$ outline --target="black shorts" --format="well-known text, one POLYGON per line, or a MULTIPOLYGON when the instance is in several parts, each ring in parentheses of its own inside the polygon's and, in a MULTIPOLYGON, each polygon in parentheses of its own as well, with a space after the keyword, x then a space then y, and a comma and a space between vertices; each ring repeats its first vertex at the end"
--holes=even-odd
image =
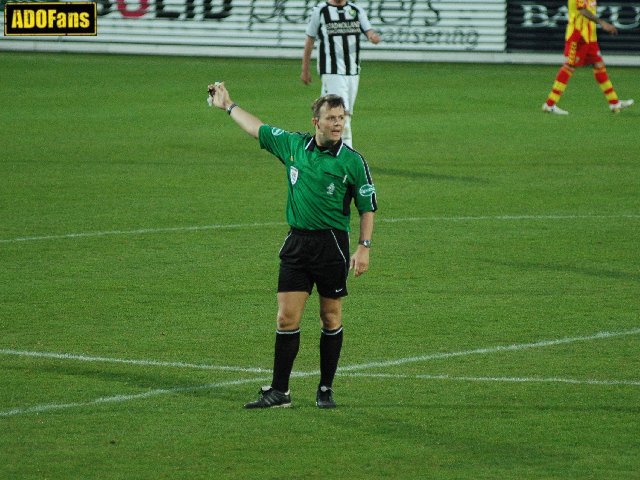
POLYGON ((304 291, 311 293, 315 283, 319 295, 329 298, 339 298, 347 295, 347 288, 346 284, 349 268, 349 237, 348 232, 334 229, 326 230, 301 230, 292 228, 288 234, 280 251, 280 266, 278 282, 278 292, 304 291))

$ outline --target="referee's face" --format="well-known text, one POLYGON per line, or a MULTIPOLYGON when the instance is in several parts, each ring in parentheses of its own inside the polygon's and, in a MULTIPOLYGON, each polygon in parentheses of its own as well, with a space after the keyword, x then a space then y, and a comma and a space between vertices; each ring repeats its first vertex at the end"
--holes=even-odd
POLYGON ((338 142, 341 138, 345 120, 345 110, 341 107, 329 108, 326 103, 320 109, 318 117, 314 117, 313 121, 316 131, 315 135, 317 144, 321 146, 329 146, 338 142))

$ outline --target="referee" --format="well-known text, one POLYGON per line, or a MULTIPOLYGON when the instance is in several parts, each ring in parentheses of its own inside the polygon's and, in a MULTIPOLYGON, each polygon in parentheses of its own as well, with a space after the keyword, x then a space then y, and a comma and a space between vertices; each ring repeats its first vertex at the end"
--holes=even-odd
POLYGON ((226 111, 243 130, 258 140, 261 147, 278 158, 285 168, 287 183, 286 219, 290 228, 279 254, 280 264, 277 296, 278 308, 272 385, 262 388, 258 400, 246 404, 244 408, 290 407, 289 379, 300 344, 300 323, 305 305, 315 285, 319 295, 319 313, 321 322, 320 349, 320 379, 316 395, 316 405, 320 408, 335 408, 332 386, 342 348, 343 332, 341 298, 347 295, 347 275, 352 268, 356 277, 367 271, 375 213, 377 209, 375 188, 366 162, 362 156, 344 144, 341 137, 345 120, 345 109, 343 99, 335 95, 322 96, 312 105, 312 121, 315 128, 315 134, 292 133, 267 125, 232 101, 224 83, 209 84, 209 91, 215 106, 226 111), (356 252, 350 258, 349 249, 350 207, 352 200, 360 215, 359 240, 356 252))
POLYGON ((358 90, 360 69, 360 35, 365 34, 368 40, 374 44, 380 43, 380 37, 372 28, 366 13, 360 6, 346 0, 329 0, 316 6, 311 13, 307 27, 302 61, 301 78, 302 82, 307 85, 311 83, 310 60, 316 38, 319 40, 317 68, 322 84, 322 95, 333 94, 341 96, 345 102, 346 115, 342 138, 348 146, 352 146, 351 119, 358 90))

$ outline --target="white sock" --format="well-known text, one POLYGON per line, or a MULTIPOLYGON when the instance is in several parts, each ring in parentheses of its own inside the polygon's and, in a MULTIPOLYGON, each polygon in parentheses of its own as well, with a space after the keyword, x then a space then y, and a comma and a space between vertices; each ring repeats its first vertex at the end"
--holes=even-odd
POLYGON ((342 137, 343 141, 347 146, 352 147, 352 143, 351 120, 351 115, 346 115, 345 120, 342 137))

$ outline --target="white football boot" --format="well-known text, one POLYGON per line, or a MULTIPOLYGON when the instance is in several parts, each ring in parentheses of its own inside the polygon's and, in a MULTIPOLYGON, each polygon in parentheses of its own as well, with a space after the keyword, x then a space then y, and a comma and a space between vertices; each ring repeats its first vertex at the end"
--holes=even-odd
POLYGON ((544 112, 559 115, 567 115, 570 113, 569 112, 560 108, 555 104, 551 106, 550 106, 545 103, 544 103, 542 107, 542 108, 544 112))
POLYGON ((626 100, 620 100, 616 103, 614 104, 610 104, 610 110, 614 113, 618 113, 622 110, 634 104, 634 100, 633 99, 630 99, 626 100))

